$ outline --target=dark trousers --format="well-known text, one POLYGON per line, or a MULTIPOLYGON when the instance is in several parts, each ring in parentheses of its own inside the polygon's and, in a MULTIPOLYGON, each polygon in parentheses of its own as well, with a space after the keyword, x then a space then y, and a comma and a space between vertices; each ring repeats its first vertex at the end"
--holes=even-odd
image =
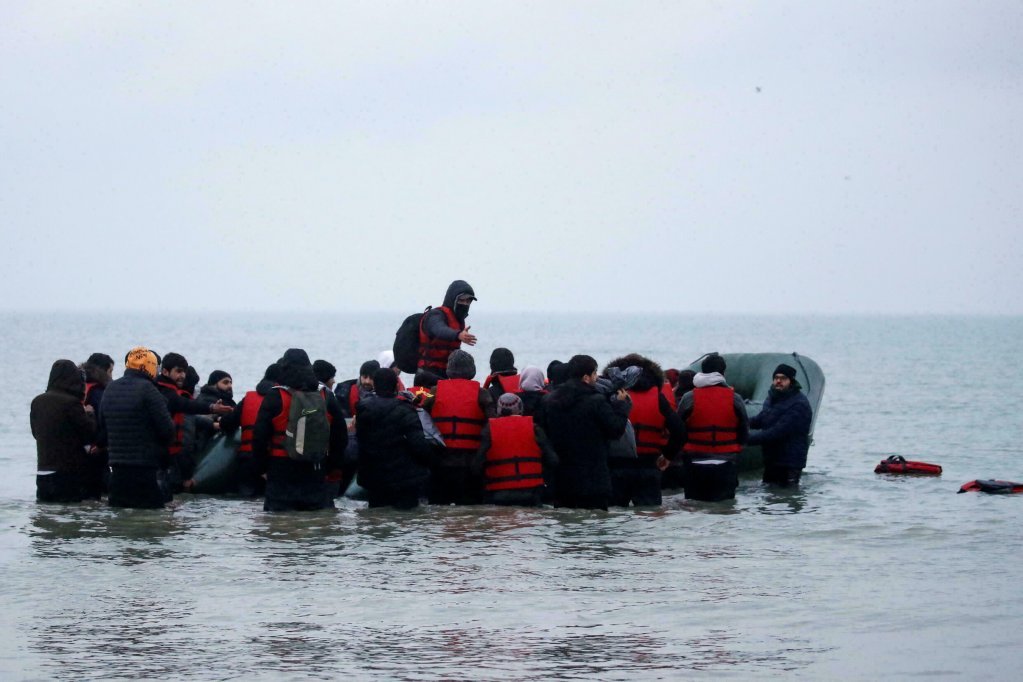
POLYGON ((326 509, 334 509, 334 492, 338 483, 330 484, 325 480, 326 472, 318 466, 307 462, 294 461, 285 457, 270 457, 266 463, 267 471, 264 505, 264 511, 272 512, 281 511, 312 511, 326 509))
POLYGON ((533 488, 491 491, 484 491, 484 503, 501 506, 512 506, 537 507, 542 505, 544 488, 541 485, 533 488))
POLYGON ((437 505, 470 505, 483 503, 483 486, 481 477, 474 475, 467 466, 436 466, 431 469, 431 474, 428 492, 429 503, 437 505))
POLYGON ((91 497, 95 499, 100 498, 98 494, 90 496, 87 492, 86 487, 81 477, 76 474, 54 472, 46 475, 37 475, 36 480, 37 490, 36 499, 40 502, 67 503, 80 502, 91 497))
POLYGON ((615 506, 628 507, 632 502, 636 506, 658 506, 662 505, 661 486, 661 472, 653 467, 631 466, 627 465, 623 467, 612 465, 610 472, 611 476, 612 492, 611 504, 615 506))
POLYGON ((735 461, 720 459, 702 459, 693 461, 687 461, 686 466, 685 498, 703 501, 718 501, 730 499, 734 499, 736 489, 738 485, 738 468, 735 461))
POLYGON ((565 495, 561 494, 555 506, 561 508, 600 510, 608 511, 609 496, 605 495, 565 495))
POLYGON ((685 476, 685 468, 680 459, 678 462, 673 462, 665 471, 661 472, 661 490, 678 489, 684 488, 685 476))
POLYGON ((265 492, 266 483, 262 476, 261 472, 251 453, 237 456, 237 486, 236 490, 237 494, 243 497, 253 498, 263 496, 265 492))
POLYGON ((405 489, 374 491, 371 490, 367 491, 368 506, 372 508, 387 507, 391 507, 397 510, 405 511, 414 509, 419 506, 420 491, 418 487, 405 489))
POLYGON ((145 509, 158 509, 163 507, 172 497, 163 471, 155 467, 134 467, 113 465, 111 474, 108 504, 113 507, 145 509))
POLYGON ((802 468, 779 466, 774 466, 765 466, 762 479, 764 483, 772 484, 781 487, 797 487, 800 481, 802 468))

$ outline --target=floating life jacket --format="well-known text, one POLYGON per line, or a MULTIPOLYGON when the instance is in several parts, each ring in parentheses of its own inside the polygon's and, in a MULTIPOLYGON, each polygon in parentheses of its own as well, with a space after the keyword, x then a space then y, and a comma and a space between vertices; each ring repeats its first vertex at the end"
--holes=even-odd
POLYGON ((252 453, 252 440, 255 424, 259 409, 265 397, 256 391, 248 391, 243 398, 242 407, 239 419, 240 431, 240 441, 236 451, 239 453, 252 453))
POLYGON ((932 475, 941 475, 943 468, 939 465, 916 461, 910 461, 899 455, 893 455, 882 461, 873 469, 875 473, 909 474, 932 475))
MULTIPOLYGON (((184 436, 184 426, 186 414, 183 412, 172 412, 171 417, 175 427, 175 432, 173 441, 168 446, 168 451, 171 457, 179 455, 183 448, 184 436)), ((156 383, 160 386, 172 391, 187 399, 191 399, 191 394, 183 388, 179 388, 175 383, 169 380, 164 380, 158 379, 156 383)))
POLYGON ((636 454, 640 456, 651 456, 655 457, 661 454, 664 447, 667 443, 667 438, 665 430, 665 419, 660 411, 659 402, 662 391, 655 386, 643 391, 628 390, 632 401, 632 408, 629 414, 629 420, 632 424, 635 432, 636 444, 636 454))
POLYGON ((490 491, 536 488, 543 485, 541 451, 535 437, 533 417, 525 416, 509 416, 490 419, 491 446, 486 454, 485 473, 485 490, 490 491))
POLYGON ((684 452, 699 456, 708 455, 738 453, 742 448, 737 439, 738 418, 735 414, 734 405, 734 389, 726 386, 710 386, 693 389, 693 410, 686 423, 688 439, 683 448, 684 452))
POLYGON ((431 412, 431 417, 441 434, 448 449, 478 449, 481 441, 482 428, 486 422, 485 414, 479 404, 480 385, 478 381, 463 379, 445 379, 438 382, 435 392, 435 398, 431 412))
POLYGON ((988 479, 983 480, 975 480, 964 484, 957 492, 961 493, 975 491, 983 492, 991 494, 1010 494, 1023 493, 1023 483, 1000 480, 988 479))
POLYGON ((488 376, 483 385, 484 388, 489 388, 494 382, 501 387, 503 393, 518 393, 520 390, 520 378, 519 374, 511 375, 492 374, 488 376))
MULTIPOLYGON (((450 341, 429 336, 424 329, 424 323, 428 313, 423 315, 419 327, 419 356, 418 367, 446 377, 448 357, 452 351, 460 348, 462 342, 458 339, 450 341)), ((440 310, 445 317, 445 321, 449 328, 458 332, 463 330, 463 325, 455 316, 453 311, 444 305, 435 309, 440 310)))

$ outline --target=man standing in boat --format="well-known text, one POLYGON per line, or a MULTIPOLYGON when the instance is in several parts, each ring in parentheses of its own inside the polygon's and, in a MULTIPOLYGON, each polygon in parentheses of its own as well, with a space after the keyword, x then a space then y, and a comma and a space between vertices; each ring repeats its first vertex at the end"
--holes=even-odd
POLYGON ((812 418, 812 409, 796 378, 796 369, 784 363, 775 368, 772 385, 761 412, 749 421, 753 430, 750 434, 748 444, 762 446, 764 464, 763 482, 785 487, 798 486, 802 471, 806 464, 812 418))
POLYGON ((419 330, 419 357, 417 369, 426 370, 446 378, 448 356, 455 350, 460 349, 462 343, 473 347, 478 339, 470 333, 465 321, 471 304, 476 299, 473 288, 464 280, 456 280, 449 285, 442 306, 430 310, 421 318, 419 330))

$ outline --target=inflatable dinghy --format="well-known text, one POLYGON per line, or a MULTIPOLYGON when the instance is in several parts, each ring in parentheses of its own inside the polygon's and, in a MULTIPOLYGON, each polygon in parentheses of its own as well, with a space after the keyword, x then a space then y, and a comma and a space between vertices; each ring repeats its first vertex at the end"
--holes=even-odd
POLYGON ((236 492, 237 486, 236 449, 239 443, 239 430, 229 434, 219 433, 212 438, 199 456, 193 477, 194 485, 191 492, 198 494, 224 494, 236 492))
POLYGON ((977 491, 992 494, 1012 494, 1023 493, 1023 483, 1000 480, 988 479, 983 480, 975 480, 964 484, 958 491, 958 493, 972 492, 977 491))
POLYGON ((943 468, 939 465, 916 461, 906 460, 905 457, 898 455, 893 455, 882 461, 874 468, 874 473, 929 475, 941 475, 943 468))
MULTIPOLYGON (((783 362, 797 369, 796 378, 808 400, 813 412, 810 433, 810 443, 813 444, 813 433, 824 391, 825 379, 823 372, 817 363, 809 357, 794 353, 720 353, 726 363, 725 380, 745 401, 748 415, 752 418, 761 411, 772 385, 774 369, 783 362)), ((763 456, 760 446, 746 446, 739 455, 738 462, 739 470, 763 469, 763 456)), ((693 372, 698 372, 705 355, 688 366, 693 372)))

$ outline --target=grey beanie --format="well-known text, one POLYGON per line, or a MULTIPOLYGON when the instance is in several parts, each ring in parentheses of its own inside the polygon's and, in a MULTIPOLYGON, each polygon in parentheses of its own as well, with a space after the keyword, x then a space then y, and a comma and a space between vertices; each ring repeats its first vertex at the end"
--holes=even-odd
POLYGON ((497 416, 523 415, 523 405, 522 401, 517 395, 510 393, 503 393, 497 401, 497 416))
POLYGON ((468 353, 459 349, 455 349, 449 356, 447 364, 447 374, 449 378, 472 379, 476 376, 476 369, 473 357, 468 353))

